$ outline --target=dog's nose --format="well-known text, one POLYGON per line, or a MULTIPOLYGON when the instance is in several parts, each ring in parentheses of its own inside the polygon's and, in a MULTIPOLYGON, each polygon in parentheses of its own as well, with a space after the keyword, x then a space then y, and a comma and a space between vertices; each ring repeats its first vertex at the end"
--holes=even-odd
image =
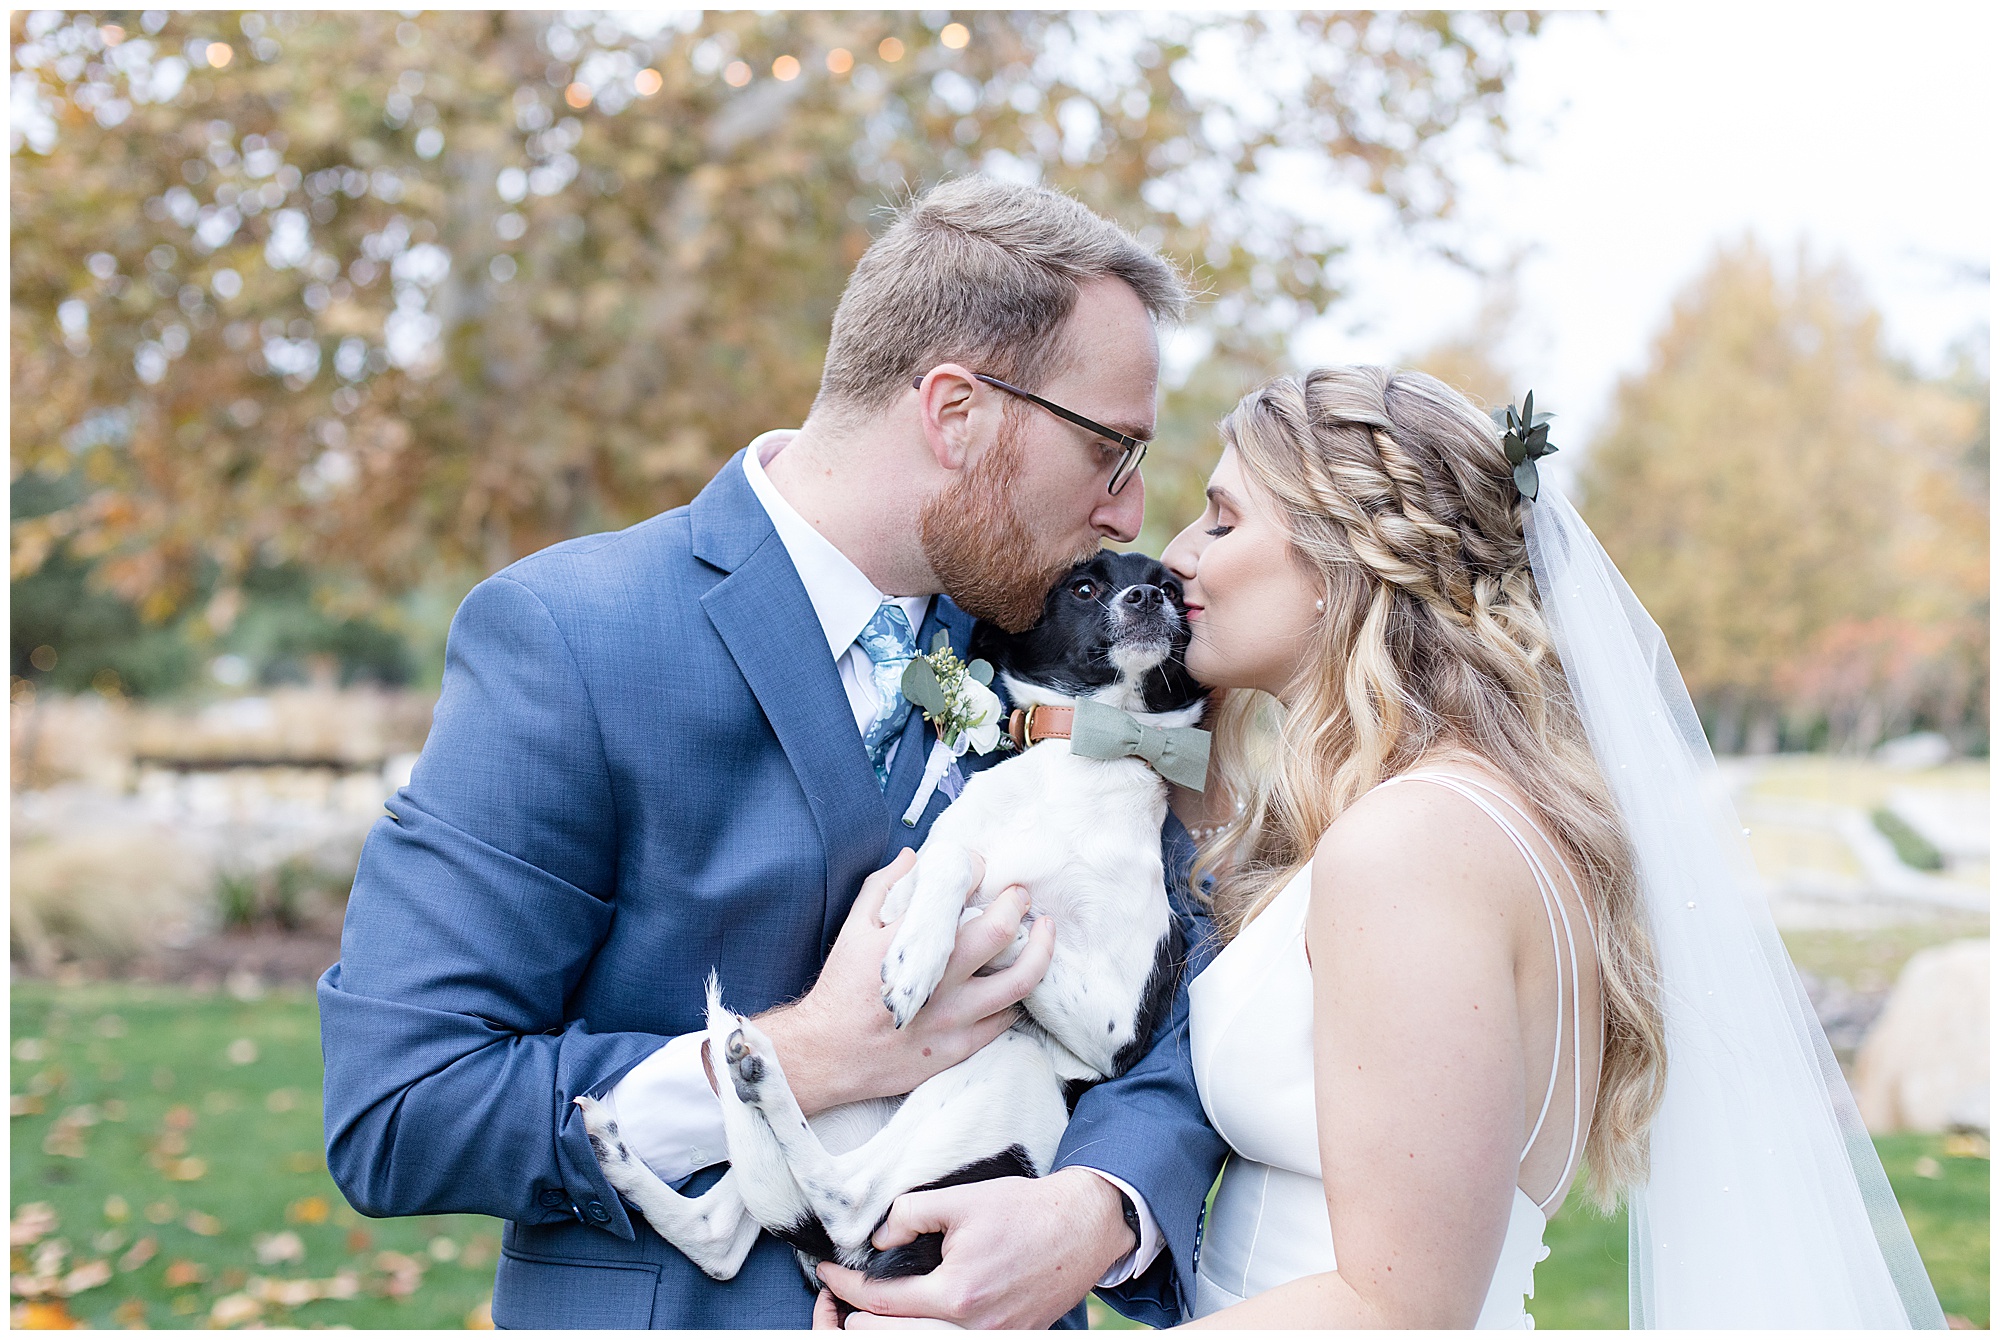
POLYGON ((1123 602, 1141 611, 1154 609, 1165 604, 1165 596, 1159 587, 1151 585, 1139 585, 1127 589, 1122 596, 1123 602))

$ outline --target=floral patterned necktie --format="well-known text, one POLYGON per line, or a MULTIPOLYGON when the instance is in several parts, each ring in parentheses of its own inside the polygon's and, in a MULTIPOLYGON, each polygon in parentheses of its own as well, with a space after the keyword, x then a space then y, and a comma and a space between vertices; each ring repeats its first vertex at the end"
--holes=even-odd
POLYGON ((873 678, 882 706, 876 718, 864 734, 863 743, 880 785, 886 791, 888 776, 886 757, 890 743, 899 737, 910 713, 910 703, 903 697, 900 686, 904 670, 916 654, 915 636, 905 611, 895 600, 885 600, 856 639, 873 664, 873 678))

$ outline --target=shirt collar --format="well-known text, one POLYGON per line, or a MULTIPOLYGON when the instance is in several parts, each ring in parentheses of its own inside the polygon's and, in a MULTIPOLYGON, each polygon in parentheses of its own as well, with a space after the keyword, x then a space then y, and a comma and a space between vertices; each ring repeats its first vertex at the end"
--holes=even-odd
MULTIPOLYGON (((765 509, 798 574, 826 638, 830 653, 837 661, 855 641, 887 597, 842 552, 798 513, 769 479, 764 465, 788 445, 797 430, 774 430, 755 438, 743 455, 743 470, 753 493, 765 509)), ((920 630, 931 599, 926 596, 897 598, 909 619, 913 634, 920 630)))

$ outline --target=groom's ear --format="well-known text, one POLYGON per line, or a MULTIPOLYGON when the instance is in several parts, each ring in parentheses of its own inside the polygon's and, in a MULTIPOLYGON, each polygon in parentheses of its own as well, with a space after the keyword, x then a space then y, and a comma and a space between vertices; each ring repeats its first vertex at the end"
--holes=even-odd
POLYGON ((940 468, 955 473, 966 466, 979 436, 983 398, 979 395, 980 385, 969 370, 952 362, 935 366, 917 385, 920 421, 927 446, 940 468))

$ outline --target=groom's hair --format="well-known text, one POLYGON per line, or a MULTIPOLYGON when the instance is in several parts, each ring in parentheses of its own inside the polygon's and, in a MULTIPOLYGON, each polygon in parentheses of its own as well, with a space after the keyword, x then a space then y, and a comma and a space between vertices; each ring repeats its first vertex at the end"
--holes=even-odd
POLYGON ((1034 389, 1067 357, 1056 334, 1070 314, 1083 284, 1110 277, 1125 282, 1157 321, 1179 320, 1188 299, 1187 287, 1174 266, 1123 229, 1055 190, 970 176, 944 182, 902 208, 888 230, 868 248, 856 266, 836 311, 815 412, 880 408, 896 398, 915 379, 946 360, 1034 389))

